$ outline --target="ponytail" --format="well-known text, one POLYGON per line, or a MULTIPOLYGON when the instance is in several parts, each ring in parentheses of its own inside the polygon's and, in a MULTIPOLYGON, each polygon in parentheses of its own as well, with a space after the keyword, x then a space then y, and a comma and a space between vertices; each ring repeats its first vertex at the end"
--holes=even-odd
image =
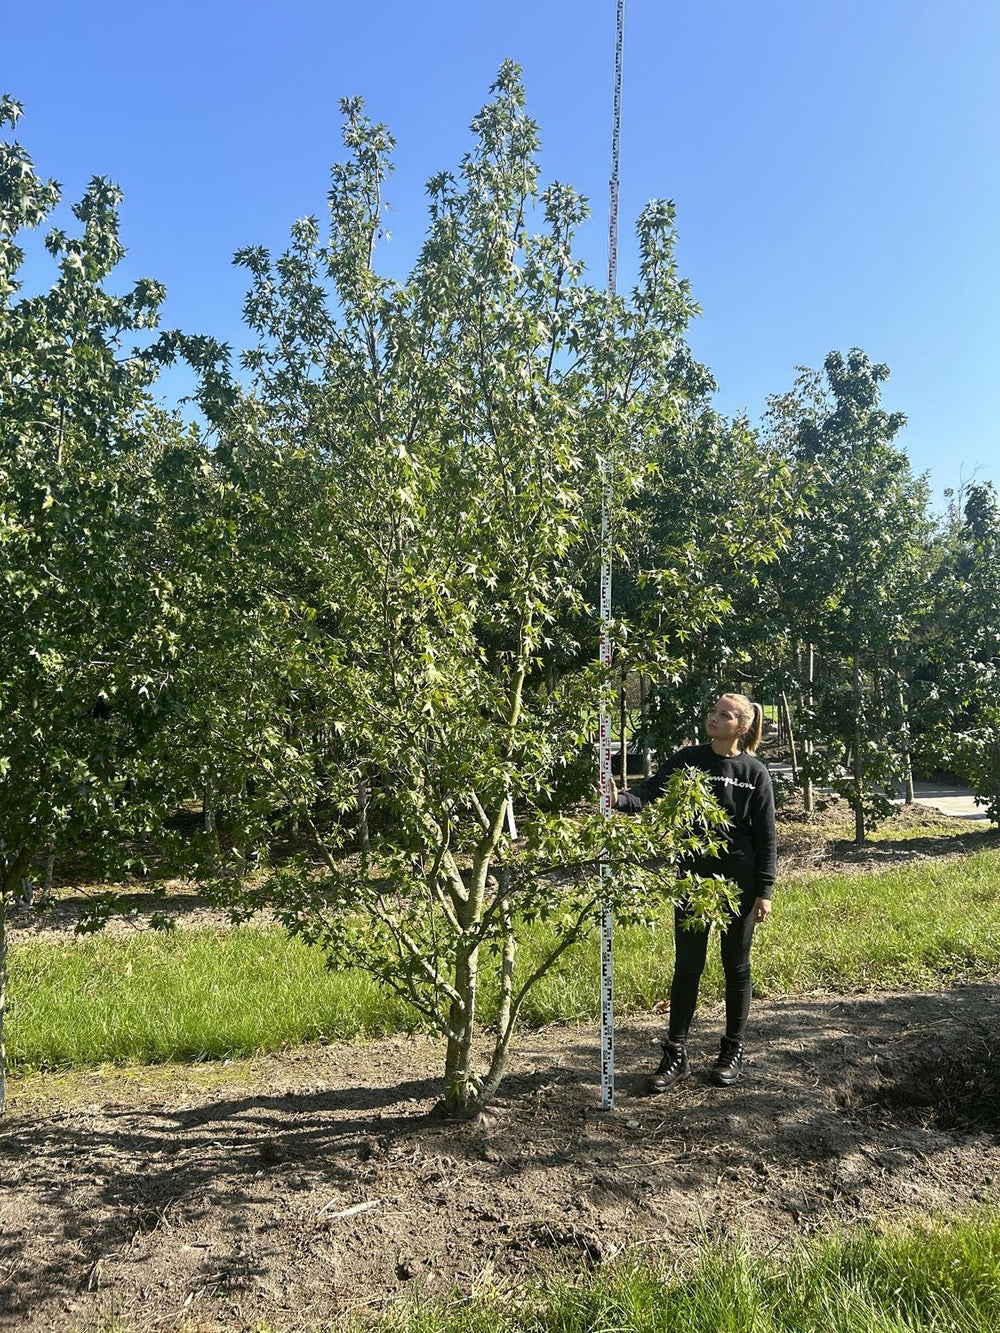
POLYGON ((743 738, 742 747, 745 752, 754 753, 760 744, 763 728, 763 710, 760 704, 756 702, 751 703, 753 716, 747 732, 743 738))
POLYGON ((760 744, 763 730, 763 709, 759 703, 752 701, 743 694, 727 692, 721 697, 733 701, 742 722, 748 726, 741 739, 741 748, 743 752, 754 753, 760 744))

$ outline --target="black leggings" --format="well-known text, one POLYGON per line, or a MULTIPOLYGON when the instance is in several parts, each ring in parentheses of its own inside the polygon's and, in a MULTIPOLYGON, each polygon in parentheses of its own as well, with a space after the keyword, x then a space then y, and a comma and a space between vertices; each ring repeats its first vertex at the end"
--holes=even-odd
MULTIPOLYGON (((738 909, 729 926, 721 935, 721 956, 725 977, 726 1039, 742 1042, 745 1034, 751 999, 750 949, 755 926, 754 909, 757 895, 753 882, 736 880, 740 892, 738 909)), ((700 978, 705 965, 709 931, 682 928, 687 916, 684 907, 675 907, 675 965, 671 989, 668 1037, 671 1042, 685 1044, 696 1007, 700 978)))

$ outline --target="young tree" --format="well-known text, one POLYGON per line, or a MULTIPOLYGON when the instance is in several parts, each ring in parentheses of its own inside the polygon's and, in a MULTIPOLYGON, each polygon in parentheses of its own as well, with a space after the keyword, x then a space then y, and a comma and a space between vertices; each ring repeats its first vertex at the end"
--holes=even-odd
MULTIPOLYGON (((517 1018, 531 988, 593 926, 599 889, 595 863, 607 841, 615 869, 608 892, 622 920, 647 919, 654 903, 682 892, 669 868, 713 829, 719 813, 696 780, 681 779, 645 820, 608 822, 593 814, 573 819, 547 810, 560 775, 584 752, 597 701, 597 669, 569 673, 550 694, 544 686, 543 653, 561 625, 588 623, 589 658, 596 656, 596 618, 585 593, 595 574, 601 463, 613 458, 619 497, 638 485, 632 454, 675 410, 674 357, 690 301, 673 273, 671 209, 654 202, 639 220, 641 276, 630 300, 612 300, 585 285, 571 245, 586 203, 567 186, 538 187, 537 128, 526 115, 518 70, 506 63, 473 127, 475 141, 457 173, 432 178, 429 234, 408 282, 393 283, 374 268, 392 140, 352 99, 344 103, 347 161, 333 169, 327 237, 312 218, 294 224, 291 249, 275 260, 258 248, 237 255, 253 276, 245 314, 259 341, 243 358, 254 383, 226 422, 216 462, 246 505, 239 543, 267 562, 254 615, 272 644, 271 724, 244 731, 243 751, 261 781, 296 818, 305 849, 235 897, 239 907, 270 903, 290 929, 325 948, 333 964, 365 969, 409 1001, 417 1020, 446 1038, 444 1103, 453 1112, 483 1105, 499 1086, 517 1018), (481 990, 487 983, 498 997, 499 1017, 484 1068, 474 1045, 481 990), (554 944, 528 965, 516 954, 520 926, 539 917, 554 923, 554 944), (360 789, 368 793, 368 845, 348 856, 350 831, 329 814, 354 810, 360 789), (522 835, 512 839, 512 806, 522 835)), ((706 920, 722 911, 720 883, 688 885, 706 920)))

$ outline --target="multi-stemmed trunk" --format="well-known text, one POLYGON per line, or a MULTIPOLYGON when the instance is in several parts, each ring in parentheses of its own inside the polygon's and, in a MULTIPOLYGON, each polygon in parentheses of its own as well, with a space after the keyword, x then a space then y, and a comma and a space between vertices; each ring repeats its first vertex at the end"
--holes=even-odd
MULTIPOLYGON (((485 1102, 499 1083, 506 1057, 506 1048, 521 1001, 513 995, 514 940, 510 905, 505 890, 510 887, 508 879, 499 885, 491 874, 506 825, 512 839, 516 837, 510 793, 492 819, 483 815, 483 836, 476 848, 466 888, 460 888, 457 875, 451 903, 458 931, 452 997, 449 1012, 445 1073, 445 1108, 452 1113, 461 1113, 485 1102), (484 1082, 477 1087, 473 1074, 473 1046, 479 978, 479 952, 486 911, 496 909, 505 930, 501 969, 501 1006, 509 1016, 498 1028, 497 1048, 484 1082), (487 907, 487 890, 491 881, 501 896, 487 907)), ((523 654, 512 684, 507 725, 511 748, 521 716, 528 657, 523 654)), ((528 617, 522 627, 522 646, 531 623, 528 617)))
POLYGON ((596 881, 594 898, 580 905, 574 922, 562 932, 559 942, 515 988, 514 966, 517 950, 512 902, 513 874, 509 863, 500 866, 498 879, 494 864, 505 824, 512 847, 518 839, 512 803, 508 797, 503 812, 486 833, 475 854, 466 890, 452 898, 460 933, 451 989, 446 1057, 444 1111, 450 1115, 464 1115, 484 1107, 493 1098, 505 1074, 511 1041, 525 1000, 537 982, 549 972, 566 950, 585 934, 597 906, 596 881), (492 1052, 486 1072, 478 1080, 473 1073, 473 1050, 480 969, 479 947, 486 924, 500 927, 498 1006, 492 1052))
MULTIPOLYGON (((513 973, 516 946, 509 898, 505 895, 497 906, 503 933, 497 1039, 489 1071, 480 1083, 475 1080, 473 1072, 474 1041, 479 980, 479 949, 494 847, 483 847, 476 856, 464 902, 456 903, 456 916, 462 931, 456 951, 453 982, 454 996, 450 1006, 445 1068, 445 1107, 450 1114, 461 1114, 484 1104, 499 1085, 505 1067, 514 1000, 513 973)), ((503 872, 503 889, 509 889, 509 871, 503 872)))

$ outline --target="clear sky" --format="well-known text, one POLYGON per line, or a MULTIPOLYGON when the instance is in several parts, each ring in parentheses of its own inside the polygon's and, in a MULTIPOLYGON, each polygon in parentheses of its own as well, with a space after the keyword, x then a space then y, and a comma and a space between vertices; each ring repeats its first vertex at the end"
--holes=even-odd
MULTIPOLYGON (((635 271, 631 225, 649 197, 670 197, 678 205, 679 263, 704 311, 690 333, 693 349, 716 375, 720 410, 759 417, 768 394, 788 388, 799 364, 818 365, 829 350, 859 346, 892 368, 885 404, 910 418, 901 439, 918 471, 929 470, 936 494, 974 474, 1000 483, 1000 4, 995 0, 706 0, 626 0, 621 285, 635 271)), ((328 167, 340 155, 338 99, 357 93, 398 138, 386 267, 404 274, 424 234, 426 178, 456 163, 469 142, 468 125, 504 57, 523 65, 531 115, 542 125, 544 175, 568 181, 590 197, 595 214, 580 243, 596 282, 604 275, 615 0, 383 0, 379 5, 315 0, 178 0, 156 5, 127 0, 7 0, 0 24, 0 87, 26 106, 18 134, 43 174, 58 179, 72 201, 95 173, 109 176, 124 188, 125 277, 149 274, 169 286, 163 323, 242 344, 240 312, 246 277, 230 265, 233 249, 250 243, 281 247, 293 218, 323 211, 328 167)))

